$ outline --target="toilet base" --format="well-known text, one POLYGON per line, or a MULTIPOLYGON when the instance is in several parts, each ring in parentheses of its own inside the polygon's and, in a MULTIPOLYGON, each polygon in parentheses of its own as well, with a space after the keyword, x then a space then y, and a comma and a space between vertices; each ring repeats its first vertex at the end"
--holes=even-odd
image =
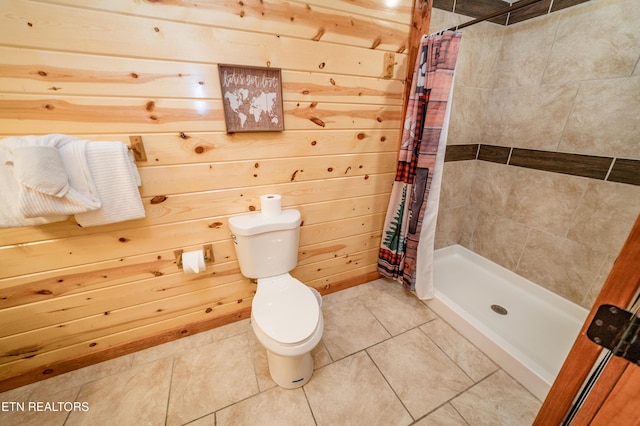
POLYGON ((282 356, 271 352, 267 350, 267 355, 270 374, 275 383, 281 387, 288 389, 292 389, 300 387, 307 383, 313 374, 314 363, 310 352, 297 356, 282 356))

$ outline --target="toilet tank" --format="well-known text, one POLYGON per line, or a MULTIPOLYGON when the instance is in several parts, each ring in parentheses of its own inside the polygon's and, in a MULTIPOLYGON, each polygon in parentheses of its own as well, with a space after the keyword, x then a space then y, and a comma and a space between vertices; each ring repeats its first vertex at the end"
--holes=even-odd
POLYGON ((276 216, 266 216, 261 213, 253 213, 229 217, 229 223, 240 268, 243 275, 250 278, 264 278, 284 274, 292 270, 297 263, 300 221, 300 211, 292 209, 282 210, 281 214, 276 216))

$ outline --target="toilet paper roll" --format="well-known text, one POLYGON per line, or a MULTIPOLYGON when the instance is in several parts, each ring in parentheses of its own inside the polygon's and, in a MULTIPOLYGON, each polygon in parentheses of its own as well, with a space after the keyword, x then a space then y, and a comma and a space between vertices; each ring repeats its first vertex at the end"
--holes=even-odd
POLYGON ((182 266, 184 274, 192 274, 202 272, 206 270, 204 255, 203 249, 194 251, 187 252, 183 252, 182 257, 182 266))
POLYGON ((281 196, 277 194, 268 194, 260 197, 261 205, 261 211, 263 215, 270 217, 279 216, 281 213, 281 196))

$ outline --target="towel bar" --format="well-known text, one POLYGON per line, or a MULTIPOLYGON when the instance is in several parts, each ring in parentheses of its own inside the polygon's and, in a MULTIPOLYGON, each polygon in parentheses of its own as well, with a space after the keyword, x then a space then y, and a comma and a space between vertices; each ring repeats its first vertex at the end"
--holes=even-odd
POLYGON ((147 161, 147 157, 142 138, 141 136, 130 136, 130 145, 129 149, 133 151, 134 157, 136 162, 141 161, 147 161))

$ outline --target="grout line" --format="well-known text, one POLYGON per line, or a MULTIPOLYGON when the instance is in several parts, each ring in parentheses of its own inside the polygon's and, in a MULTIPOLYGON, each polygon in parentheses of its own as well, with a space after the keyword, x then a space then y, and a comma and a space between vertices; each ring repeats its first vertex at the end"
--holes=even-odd
POLYGON ((562 237, 568 239, 568 235, 570 230, 576 225, 576 221, 577 215, 579 211, 584 210, 584 206, 583 202, 590 187, 589 180, 588 180, 584 187, 582 193, 577 201, 573 212, 572 213, 570 221, 567 228, 562 237))
MULTIPOLYGON (((425 417, 433 413, 443 406, 447 404, 451 405, 459 416, 467 423, 467 419, 457 410, 455 408, 451 402, 467 392, 501 370, 504 370, 498 364, 491 360, 498 368, 494 371, 488 374, 480 380, 476 381, 465 373, 457 362, 450 357, 446 351, 436 344, 436 347, 451 360, 454 364, 459 369, 468 377, 472 384, 454 395, 442 404, 429 412, 425 416, 425 417)), ((427 338, 429 338, 435 345, 435 341, 429 336, 423 332, 427 338)), ((457 330, 455 330, 462 338, 467 339, 460 334, 457 330)), ((448 324, 445 320, 438 316, 441 320, 448 324)), ((488 357, 486 354, 478 349, 481 353, 488 357)), ((471 344, 476 348, 475 345, 471 344)))
MULTIPOLYGON (((460 366, 456 360, 451 357, 447 351, 432 338, 432 337, 418 327, 419 331, 428 339, 456 366, 473 384, 473 385, 458 394, 459 395, 464 392, 471 387, 477 383, 465 370, 463 370, 460 366)), ((470 342, 456 330, 454 329, 462 338, 473 345, 473 347, 477 349, 477 347, 470 342)), ((438 316, 438 318, 444 322, 449 326, 452 328, 454 328, 442 318, 438 316)), ((448 400, 449 401, 455 398, 455 396, 448 400)), ((436 319, 429 321, 430 323, 436 319)))
MULTIPOLYGON (((313 410, 307 394, 306 391, 306 384, 301 387, 301 388, 306 400, 308 409, 311 414, 313 420, 316 426, 318 423, 315 414, 313 410)), ((315 375, 315 371, 314 369, 314 373, 315 375)))
MULTIPOLYGON (((371 356, 368 351, 369 348, 367 348, 357 352, 364 352, 369 359, 373 364, 383 378, 385 382, 391 390, 405 410, 411 419, 415 422, 417 419, 413 416, 408 408, 402 399, 398 394, 395 388, 389 382, 387 378, 382 371, 375 361, 371 356)), ((400 333, 403 334, 405 333, 400 333)))
POLYGON ((635 75, 635 71, 637 70, 640 65, 640 56, 639 56, 637 61, 628 77, 633 77, 635 75))
POLYGON ((616 157, 613 157, 610 166, 604 179, 604 181, 607 181, 611 173, 616 161, 616 157))
POLYGON ((563 86, 567 86, 575 84, 577 86, 575 94, 572 99, 570 107, 558 138, 558 141, 556 145, 555 152, 561 152, 560 149, 568 124, 571 118, 575 108, 576 102, 582 88, 582 82, 575 82, 573 83, 562 83, 563 86))
POLYGON ((609 271, 604 269, 607 264, 607 261, 610 255, 607 252, 603 253, 603 258, 599 267, 594 275, 590 284, 587 290, 583 296, 580 305, 584 307, 585 306, 592 306, 595 301, 595 297, 591 294, 594 287, 600 283, 600 287, 597 294, 604 283, 600 278, 605 273, 609 271))
POLYGON ((523 246, 516 262, 513 272, 517 274, 519 269, 520 263, 523 257, 526 250, 526 248, 531 236, 531 234, 534 228, 530 226, 529 227, 523 246))
POLYGON ((165 409, 165 423, 164 421, 165 426, 167 425, 168 421, 169 406, 170 402, 172 386, 173 385, 174 369, 175 359, 175 355, 176 354, 172 355, 170 376, 169 383, 169 388, 167 393, 167 397, 165 409))
MULTIPOLYGON (((262 392, 259 381, 258 376, 257 366, 255 361, 256 359, 256 351, 254 351, 254 346, 251 338, 248 333, 253 331, 249 322, 250 327, 250 331, 243 332, 247 337, 250 357, 251 357, 253 368, 255 378, 256 386, 259 392, 258 393, 262 392)), ((248 320, 251 321, 251 319, 248 320)))
MULTIPOLYGON (((78 396, 79 397, 83 387, 85 386, 84 382, 81 386, 79 386, 78 390, 74 398, 74 402, 81 402, 79 401, 78 400, 78 396)), ((68 422, 72 411, 69 411, 67 414, 63 423, 63 425, 66 425, 68 422)))
POLYGON ((544 68, 542 71, 538 85, 543 87, 543 83, 546 73, 547 75, 547 69, 549 64, 549 60, 555 44, 561 24, 562 18, 559 18, 556 24, 556 28, 547 53, 544 63, 544 68))

